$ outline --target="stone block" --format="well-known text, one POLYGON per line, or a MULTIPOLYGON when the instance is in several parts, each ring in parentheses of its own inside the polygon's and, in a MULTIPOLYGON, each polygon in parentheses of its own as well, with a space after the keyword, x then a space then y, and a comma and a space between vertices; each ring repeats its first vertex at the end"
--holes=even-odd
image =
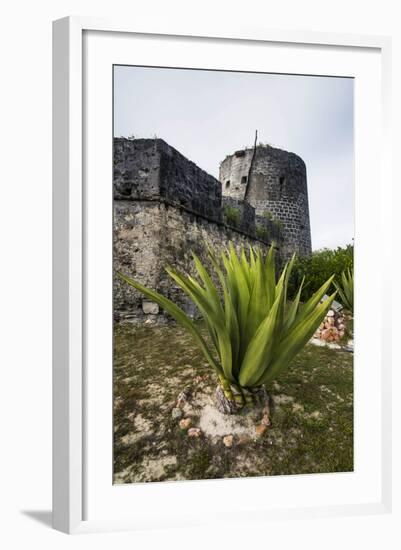
POLYGON ((153 302, 144 300, 142 302, 142 309, 144 314, 150 314, 157 315, 159 312, 159 305, 153 302))

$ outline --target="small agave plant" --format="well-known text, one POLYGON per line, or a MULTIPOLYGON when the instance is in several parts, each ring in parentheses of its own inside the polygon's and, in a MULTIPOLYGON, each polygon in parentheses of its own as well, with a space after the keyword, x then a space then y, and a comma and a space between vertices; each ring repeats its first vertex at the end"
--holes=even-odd
POLYGON ((354 283, 353 270, 349 269, 342 272, 341 277, 341 283, 333 282, 338 292, 340 300, 344 308, 348 310, 353 315, 354 299, 354 293, 353 291, 354 287, 354 283))
POLYGON ((332 282, 333 276, 304 304, 300 303, 303 281, 293 301, 287 301, 287 287, 295 256, 285 265, 280 276, 276 278, 274 246, 264 257, 261 251, 250 248, 248 256, 243 248, 239 255, 231 243, 229 249, 222 253, 220 259, 210 247, 209 257, 220 285, 215 284, 211 275, 194 253, 193 257, 197 278, 181 273, 170 267, 166 268, 168 274, 190 298, 197 307, 205 322, 210 338, 204 338, 198 325, 190 318, 174 302, 120 273, 119 277, 159 305, 192 335, 210 365, 217 375, 219 382, 218 391, 223 394, 230 406, 223 408, 224 412, 234 413, 255 402, 255 396, 283 370, 305 346, 324 318, 334 298, 335 293, 321 303, 322 298, 332 282))

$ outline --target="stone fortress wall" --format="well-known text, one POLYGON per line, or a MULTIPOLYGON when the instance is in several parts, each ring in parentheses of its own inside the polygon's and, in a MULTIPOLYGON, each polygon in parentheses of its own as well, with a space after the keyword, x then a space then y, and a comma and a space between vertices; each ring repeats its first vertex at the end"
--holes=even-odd
MULTIPOLYGON (((188 314, 195 314, 192 304, 169 278, 165 271, 167 264, 191 273, 192 263, 191 251, 195 252, 203 261, 207 262, 207 242, 219 251, 225 249, 231 241, 238 250, 243 246, 259 246, 266 250, 273 242, 277 249, 279 260, 286 259, 292 245, 285 241, 283 229, 274 218, 260 215, 251 202, 238 195, 226 193, 225 185, 201 169, 161 139, 136 139, 114 138, 114 173, 113 177, 114 209, 113 254, 115 271, 120 271, 176 301, 188 314)), ((149 302, 133 289, 115 277, 114 282, 114 312, 116 320, 152 321, 164 319, 157 305, 149 302)))

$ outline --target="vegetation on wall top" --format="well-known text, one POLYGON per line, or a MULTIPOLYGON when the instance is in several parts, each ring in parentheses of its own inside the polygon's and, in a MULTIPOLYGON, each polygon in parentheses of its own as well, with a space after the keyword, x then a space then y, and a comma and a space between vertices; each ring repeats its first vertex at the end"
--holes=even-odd
POLYGON ((238 227, 240 224, 241 217, 241 213, 239 209, 236 208, 229 205, 225 205, 223 208, 223 216, 226 223, 234 227, 238 227))

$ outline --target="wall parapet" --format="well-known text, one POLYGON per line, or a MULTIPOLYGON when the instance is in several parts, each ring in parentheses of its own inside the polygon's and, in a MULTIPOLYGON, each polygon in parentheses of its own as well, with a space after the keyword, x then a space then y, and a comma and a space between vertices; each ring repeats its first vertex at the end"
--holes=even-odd
MULTIPOLYGON (((222 196, 221 183, 161 139, 138 139, 114 138, 114 158, 113 191, 114 201, 156 202, 173 207, 211 223, 215 223, 229 231, 233 231, 267 245, 271 244, 271 236, 274 231, 261 232, 255 222, 255 209, 248 202, 230 197, 222 196), (226 215, 229 210, 233 215, 226 215)), ((275 238, 275 246, 279 248, 279 239, 275 238)))
POLYGON ((206 217, 217 221, 221 220, 221 185, 219 181, 199 167, 161 139, 136 139, 114 138, 114 200, 129 200, 162 199, 178 204, 206 217))

